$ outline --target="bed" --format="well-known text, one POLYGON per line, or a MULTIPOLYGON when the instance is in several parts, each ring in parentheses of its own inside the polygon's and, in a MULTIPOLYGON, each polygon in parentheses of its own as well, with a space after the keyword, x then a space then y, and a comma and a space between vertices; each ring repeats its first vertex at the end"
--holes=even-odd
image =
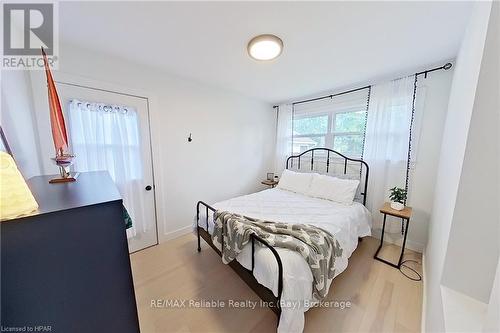
MULTIPOLYGON (((358 175, 363 181, 360 185, 361 190, 356 202, 348 206, 328 200, 315 198, 281 189, 275 188, 235 198, 209 205, 201 201, 197 205, 196 228, 198 239, 198 251, 201 251, 201 237, 220 255, 220 248, 214 245, 211 238, 214 226, 213 213, 217 210, 221 210, 263 220, 296 224, 300 223, 314 225, 327 231, 336 237, 344 250, 341 258, 336 263, 336 276, 347 268, 348 259, 357 247, 359 238, 371 235, 371 215, 365 207, 369 168, 364 161, 347 157, 335 151, 325 148, 315 148, 287 158, 286 169, 304 172, 317 172, 333 175, 358 175)), ((284 248, 273 248, 257 236, 253 236, 238 257, 229 264, 235 271, 260 297, 278 316, 278 332, 302 332, 304 325, 304 313, 316 302, 312 297, 312 274, 308 265, 300 254, 284 248)))

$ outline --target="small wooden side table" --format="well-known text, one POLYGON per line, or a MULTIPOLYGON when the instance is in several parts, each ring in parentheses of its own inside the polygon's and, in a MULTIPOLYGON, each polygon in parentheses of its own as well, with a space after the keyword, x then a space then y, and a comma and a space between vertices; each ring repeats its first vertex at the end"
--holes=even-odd
POLYGON ((410 221, 412 213, 412 207, 406 207, 402 210, 398 211, 391 208, 389 202, 386 202, 380 210, 380 212, 384 215, 382 232, 381 237, 380 244, 373 258, 391 266, 400 269, 404 253, 407 236, 410 221), (395 217, 401 218, 401 222, 404 227, 404 222, 406 219, 406 227, 404 233, 404 238, 401 252, 398 263, 397 265, 378 257, 378 254, 382 247, 383 243, 386 221, 387 215, 395 217))
POLYGON ((261 184, 269 186, 272 188, 274 188, 278 183, 278 181, 270 180, 264 180, 260 182, 262 183, 261 184))

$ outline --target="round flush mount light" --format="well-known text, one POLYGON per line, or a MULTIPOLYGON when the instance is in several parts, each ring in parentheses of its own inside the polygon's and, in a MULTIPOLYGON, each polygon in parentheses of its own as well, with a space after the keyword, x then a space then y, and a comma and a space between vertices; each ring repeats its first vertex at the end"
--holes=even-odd
POLYGON ((282 40, 278 37, 274 35, 270 34, 264 34, 255 37, 250 40, 247 47, 248 52, 251 57, 256 60, 271 60, 277 58, 281 53, 283 48, 283 44, 282 40))

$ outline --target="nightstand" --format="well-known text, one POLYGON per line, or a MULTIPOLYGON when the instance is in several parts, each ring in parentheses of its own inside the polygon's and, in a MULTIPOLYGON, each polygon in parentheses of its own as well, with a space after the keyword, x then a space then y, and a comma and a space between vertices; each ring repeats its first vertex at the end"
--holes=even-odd
POLYGON ((261 184, 269 186, 272 188, 274 188, 278 183, 278 181, 272 180, 264 180, 260 182, 262 183, 261 184))
POLYGON ((412 213, 412 207, 406 207, 402 210, 398 211, 391 208, 389 202, 386 202, 380 210, 380 212, 384 215, 382 232, 381 237, 380 244, 373 258, 391 266, 400 269, 404 253, 407 236, 410 221, 412 213), (406 219, 406 227, 404 231, 404 238, 400 255, 399 260, 397 265, 378 257, 378 254, 382 247, 383 243, 386 221, 387 215, 395 217, 401 218, 402 227, 404 227, 404 222, 406 219))

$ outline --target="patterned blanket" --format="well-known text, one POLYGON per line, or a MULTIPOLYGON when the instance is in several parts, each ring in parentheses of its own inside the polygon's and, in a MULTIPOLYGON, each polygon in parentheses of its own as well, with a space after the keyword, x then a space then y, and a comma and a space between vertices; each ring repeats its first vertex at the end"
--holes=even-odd
POLYGON ((330 283, 335 274, 335 264, 336 258, 340 257, 343 251, 338 242, 332 234, 320 228, 305 224, 289 224, 259 220, 223 211, 217 211, 214 215, 215 226, 211 241, 220 249, 223 235, 224 248, 222 252, 222 261, 227 264, 236 258, 246 244, 251 241, 250 235, 254 234, 266 241, 270 246, 285 248, 295 251, 301 254, 310 267, 313 277, 313 296, 320 301, 326 297, 330 283))
POLYGON ((127 210, 123 204, 123 216, 125 224, 125 228, 128 229, 132 227, 132 220, 127 210))

